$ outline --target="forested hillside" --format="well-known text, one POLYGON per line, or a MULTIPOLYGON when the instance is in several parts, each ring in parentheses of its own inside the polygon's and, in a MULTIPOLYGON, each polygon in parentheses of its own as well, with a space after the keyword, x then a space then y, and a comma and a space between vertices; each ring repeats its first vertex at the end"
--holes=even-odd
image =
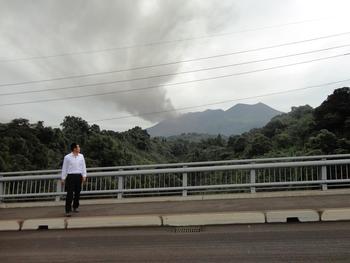
POLYGON ((266 126, 238 135, 224 137, 220 135, 199 140, 192 140, 190 135, 177 136, 169 139, 157 137, 152 139, 147 131, 137 127, 124 132, 101 130, 98 125, 90 125, 84 120, 78 117, 66 116, 61 125, 62 129, 45 127, 43 122, 31 123, 25 119, 17 119, 5 124, 0 124, 0 171, 7 171, 60 168, 63 156, 68 152, 69 144, 74 141, 79 143, 86 158, 88 167, 120 165, 192 161, 219 160, 237 158, 271 157, 284 156, 309 155, 344 153, 350 153, 350 88, 343 88, 335 90, 319 107, 314 109, 308 105, 295 107, 290 112, 274 117, 266 126))

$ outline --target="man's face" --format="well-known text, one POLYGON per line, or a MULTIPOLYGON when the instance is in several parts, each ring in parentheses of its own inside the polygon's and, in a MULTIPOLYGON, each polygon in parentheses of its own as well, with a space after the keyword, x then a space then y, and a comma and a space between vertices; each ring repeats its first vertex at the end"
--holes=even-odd
POLYGON ((77 146, 74 150, 75 153, 80 153, 80 147, 78 144, 77 146))

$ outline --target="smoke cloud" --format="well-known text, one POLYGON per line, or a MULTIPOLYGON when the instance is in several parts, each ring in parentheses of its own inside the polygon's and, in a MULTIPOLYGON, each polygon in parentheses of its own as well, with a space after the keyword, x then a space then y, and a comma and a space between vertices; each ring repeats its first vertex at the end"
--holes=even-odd
MULTIPOLYGON (((0 52, 1 59, 28 57, 103 49, 179 39, 205 35, 220 31, 232 20, 234 7, 230 1, 174 0, 114 1, 86 0, 82 1, 58 0, 19 1, 15 0, 0 4, 0 29, 3 35, 0 44, 3 47, 0 52)), ((175 45, 171 43, 166 44, 114 50, 113 51, 55 57, 46 59, 0 62, 0 71, 1 83, 5 83, 98 72, 151 65, 184 59, 188 43, 184 41, 175 45)), ((119 111, 126 111, 135 115, 150 112, 170 111, 168 113, 140 116, 149 122, 156 122, 175 114, 172 100, 168 96, 165 88, 161 87, 145 91, 122 93, 106 96, 97 96, 87 102, 65 102, 71 109, 72 113, 84 109, 87 113, 97 107, 101 111, 106 104, 110 106, 103 117, 117 116, 119 111)), ((178 65, 138 70, 100 76, 28 85, 20 87, 4 88, 3 91, 14 91, 62 87, 71 85, 95 83, 123 79, 130 79, 153 75, 175 73, 180 69, 178 65)), ((41 93, 6 98, 6 102, 11 101, 20 101, 89 94, 151 86, 158 86, 171 82, 173 77, 161 77, 148 80, 80 88, 70 90, 41 93)), ((0 102, 4 103, 3 97, 0 102)))

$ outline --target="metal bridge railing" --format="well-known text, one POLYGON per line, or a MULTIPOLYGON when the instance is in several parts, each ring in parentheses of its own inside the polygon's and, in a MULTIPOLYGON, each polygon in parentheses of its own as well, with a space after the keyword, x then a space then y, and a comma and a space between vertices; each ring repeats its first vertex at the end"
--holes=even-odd
MULTIPOLYGON (((82 189, 82 198, 101 197, 114 197, 118 198, 138 196, 181 195, 190 195, 216 193, 227 193, 269 191, 314 189, 326 190, 330 188, 350 186, 350 155, 332 155, 326 156, 241 160, 171 164, 93 168, 88 169, 88 178, 82 189)), ((0 173, 0 199, 3 202, 37 200, 59 200, 65 193, 61 185, 59 170, 44 170, 42 171, 31 171, 8 173, 0 173)))

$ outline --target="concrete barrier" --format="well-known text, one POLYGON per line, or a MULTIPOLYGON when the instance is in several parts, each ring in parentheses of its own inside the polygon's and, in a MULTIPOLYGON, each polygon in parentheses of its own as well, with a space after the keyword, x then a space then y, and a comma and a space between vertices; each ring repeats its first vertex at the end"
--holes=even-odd
POLYGON ((232 224, 246 224, 265 223, 265 217, 263 212, 232 212, 228 213, 204 213, 177 215, 171 215, 163 216, 163 225, 172 226, 182 226, 209 225, 232 224))
POLYGON ((90 228, 111 227, 132 227, 137 226, 135 227, 142 226, 162 226, 162 219, 158 216, 149 215, 151 216, 115 216, 95 217, 75 218, 71 218, 67 219, 67 229, 82 228, 90 228))
POLYGON ((321 219, 323 221, 335 221, 350 220, 350 208, 336 208, 332 209, 326 209, 322 212, 321 219))
POLYGON ((65 229, 65 219, 63 218, 44 218, 40 219, 28 219, 23 222, 21 230, 37 230, 41 228, 44 229, 65 229))
POLYGON ((16 220, 0 220, 0 231, 16 231, 20 230, 20 225, 18 221, 16 220))
POLYGON ((286 223, 288 218, 296 218, 301 222, 313 222, 320 221, 320 217, 317 211, 316 210, 306 209, 303 209, 299 210, 285 210, 267 211, 266 214, 266 219, 267 223, 286 223))

